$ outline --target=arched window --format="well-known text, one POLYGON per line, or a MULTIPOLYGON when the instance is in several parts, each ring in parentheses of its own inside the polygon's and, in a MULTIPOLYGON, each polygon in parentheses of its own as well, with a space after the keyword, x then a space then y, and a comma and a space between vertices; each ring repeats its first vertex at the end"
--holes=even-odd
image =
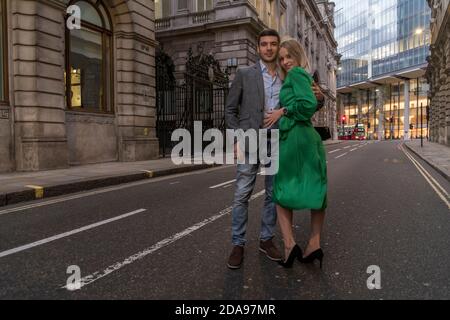
POLYGON ((70 5, 75 5, 79 7, 81 14, 81 29, 74 28, 71 30, 67 29, 66 44, 66 95, 67 105, 69 109, 99 112, 113 112, 112 95, 112 34, 111 21, 106 9, 100 0, 84 0, 82 1, 71 1, 70 5))
POLYGON ((0 103, 7 101, 7 85, 8 81, 7 62, 7 44, 6 37, 7 33, 6 14, 6 0, 0 0, 0 103))

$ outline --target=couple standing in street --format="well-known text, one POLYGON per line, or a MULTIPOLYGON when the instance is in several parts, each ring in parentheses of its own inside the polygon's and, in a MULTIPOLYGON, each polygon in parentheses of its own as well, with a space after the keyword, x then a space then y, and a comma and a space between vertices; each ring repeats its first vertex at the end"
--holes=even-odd
MULTIPOLYGON (((301 45, 296 40, 287 40, 280 44, 280 37, 277 31, 269 29, 261 32, 258 38, 258 52, 260 60, 253 66, 239 69, 231 86, 225 109, 227 128, 236 130, 241 129, 245 130, 279 129, 279 169, 277 175, 265 175, 265 198, 261 221, 260 243, 259 250, 269 258, 287 268, 292 267, 295 260, 306 263, 310 263, 317 259, 322 267, 323 252, 320 245, 320 239, 327 203, 327 174, 325 153, 321 138, 312 125, 311 119, 324 97, 319 87, 312 79, 308 59, 301 45), (296 243, 292 229, 293 221, 293 210, 311 209, 311 236, 304 253, 296 243), (275 245, 273 240, 277 217, 284 243, 284 258, 275 245)), ((237 179, 232 212, 232 251, 228 261, 228 268, 239 269, 243 262, 246 231, 248 218, 248 204, 255 185, 259 164, 246 163, 237 165, 237 179)))

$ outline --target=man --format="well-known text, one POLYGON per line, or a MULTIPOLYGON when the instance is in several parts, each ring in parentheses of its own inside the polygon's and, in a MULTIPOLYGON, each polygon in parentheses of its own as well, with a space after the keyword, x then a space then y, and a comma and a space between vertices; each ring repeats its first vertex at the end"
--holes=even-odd
MULTIPOLYGON (((258 52, 260 61, 253 66, 239 69, 231 86, 225 109, 225 118, 228 129, 259 130, 265 128, 269 129, 276 128, 276 124, 265 121, 266 117, 279 108, 279 95, 282 84, 278 71, 277 61, 280 43, 280 37, 277 31, 269 29, 261 32, 258 38, 258 52)), ((237 165, 237 179, 232 212, 232 240, 233 248, 227 264, 230 269, 239 269, 243 263, 246 229, 248 218, 248 204, 255 185, 259 164, 251 164, 247 163, 237 165)), ((273 176, 267 175, 265 179, 265 198, 262 216, 259 249, 270 259, 274 261, 282 261, 282 256, 272 241, 277 220, 276 207, 272 200, 273 182, 273 176)), ((318 100, 323 100, 323 96, 318 87, 313 86, 318 100)))

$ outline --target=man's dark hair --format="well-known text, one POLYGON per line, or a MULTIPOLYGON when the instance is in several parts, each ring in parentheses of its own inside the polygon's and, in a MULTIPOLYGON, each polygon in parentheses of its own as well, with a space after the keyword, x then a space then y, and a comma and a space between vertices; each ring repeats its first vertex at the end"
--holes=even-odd
POLYGON ((260 45, 260 41, 262 37, 268 36, 272 36, 277 37, 279 43, 281 39, 279 34, 276 30, 272 29, 264 29, 258 36, 258 46, 260 45))

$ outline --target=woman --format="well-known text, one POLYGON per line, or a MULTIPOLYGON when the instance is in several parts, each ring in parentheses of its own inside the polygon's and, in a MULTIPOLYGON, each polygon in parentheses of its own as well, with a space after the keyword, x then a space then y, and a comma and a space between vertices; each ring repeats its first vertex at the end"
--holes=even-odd
POLYGON ((318 259, 322 268, 323 252, 320 245, 320 238, 327 205, 327 172, 325 152, 321 138, 312 125, 311 118, 317 110, 317 100, 311 88, 313 80, 309 73, 309 62, 301 45, 296 40, 286 40, 280 46, 279 60, 285 80, 280 93, 280 101, 282 108, 270 117, 281 118, 279 122, 280 137, 279 156, 279 170, 274 180, 274 201, 277 205, 277 215, 284 242, 286 260, 280 263, 285 267, 290 268, 296 258, 303 263, 311 263, 318 259), (309 242, 304 254, 295 241, 292 228, 293 222, 293 210, 303 210, 311 208, 311 234, 309 242))

